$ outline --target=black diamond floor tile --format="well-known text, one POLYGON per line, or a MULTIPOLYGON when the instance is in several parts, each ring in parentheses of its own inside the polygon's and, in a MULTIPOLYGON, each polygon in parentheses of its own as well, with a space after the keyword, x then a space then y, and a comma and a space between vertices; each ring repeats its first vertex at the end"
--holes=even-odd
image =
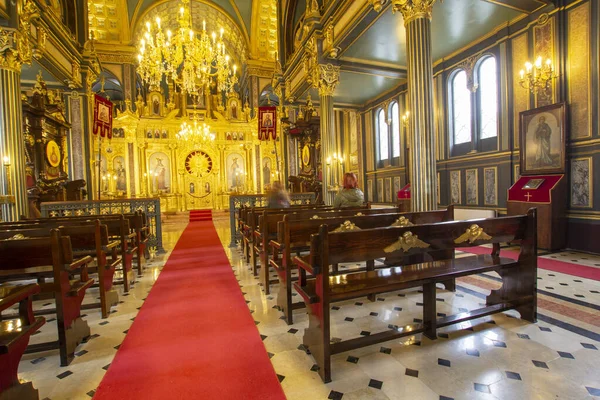
POLYGON ((344 320, 348 322, 352 322, 354 319, 355 318, 348 317, 347 316, 344 320))
POLYGON ((476 383, 474 383, 474 389, 479 392, 491 394, 489 386, 487 385, 476 383))
POLYGON ((581 343, 582 346, 587 349, 598 350, 598 349, 595 345, 587 343, 581 343))
POLYGON ((549 369, 547 364, 544 362, 540 361, 532 360, 533 363, 536 367, 540 368, 549 369))
POLYGON ((343 393, 335 391, 332 390, 329 395, 328 398, 328 400, 341 400, 343 396, 343 393))
POLYGON ((103 326, 109 324, 109 321, 102 321, 104 322, 100 322, 99 325, 103 326))
POLYGON ((47 359, 44 357, 40 357, 38 358, 37 358, 31 361, 31 364, 35 364, 34 365, 39 363, 47 359))
POLYGON ((515 380, 522 380, 520 374, 515 372, 507 371, 506 370, 506 374, 507 378, 515 380))
POLYGON ((588 393, 593 396, 600 396, 600 389, 586 386, 588 393))
POLYGON ((439 365, 447 367, 451 367, 451 362, 450 360, 438 358, 438 365, 439 365))
POLYGON ((539 327, 540 330, 546 332, 551 332, 553 331, 549 328, 545 327, 539 327))
POLYGON ((392 350, 390 348, 382 347, 381 346, 380 351, 381 353, 390 354, 392 350))
POLYGON ((288 330, 288 333, 294 334, 298 332, 298 329, 292 328, 288 330))
POLYGON ((361 331, 360 334, 362 336, 369 336, 370 334, 370 332, 368 331, 361 331))
POLYGON ((108 370, 111 364, 110 363, 108 364, 103 367, 102 368, 102 369, 107 370, 108 370))
POLYGON ((376 312, 372 312, 371 311, 370 316, 377 316, 380 315, 376 312))
POLYGON ((394 307, 394 311, 402 311, 402 307, 394 307))
POLYGON ((439 400, 454 400, 454 398, 441 395, 440 394, 439 400))
POLYGON ((405 374, 405 375, 413 377, 418 378, 419 371, 418 370, 408 369, 407 367, 405 374))
POLYGON ((57 376, 58 379, 63 379, 73 374, 74 373, 70 371, 66 371, 58 375, 57 376))
POLYGON ((93 395, 94 397, 96 391, 94 390, 92 390, 86 393, 89 397, 93 398, 93 395))
POLYGON ((314 372, 316 372, 320 369, 318 365, 317 364, 313 364, 313 365, 310 370, 314 372))
POLYGON ((357 364, 359 360, 359 358, 352 356, 348 356, 347 360, 345 361, 352 363, 357 364))
POLYGON ((497 347, 506 348, 507 346, 505 342, 499 341, 494 341, 494 346, 497 347))
POLYGON ((267 352, 269 353, 267 353, 269 358, 270 360, 273 356, 274 357, 275 354, 273 353, 267 352))
POLYGON ((468 349, 467 348, 466 353, 471 356, 479 357, 480 355, 479 351, 476 349, 468 349))
POLYGON ((80 357, 88 353, 88 351, 86 350, 82 350, 73 354, 76 355, 74 356, 80 357))
POLYGON ((377 389, 381 389, 383 385, 383 383, 384 382, 373 379, 371 379, 368 385, 370 387, 377 389))
POLYGON ((562 358, 575 359, 575 358, 571 353, 558 351, 559 356, 562 358))
POLYGON ((528 339, 528 340, 530 339, 529 335, 525 334, 517 334, 518 337, 522 339, 528 339))

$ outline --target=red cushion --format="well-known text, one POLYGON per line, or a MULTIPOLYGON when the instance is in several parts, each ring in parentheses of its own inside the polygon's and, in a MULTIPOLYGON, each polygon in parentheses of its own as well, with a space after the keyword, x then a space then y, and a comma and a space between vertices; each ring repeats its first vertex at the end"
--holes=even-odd
POLYGON ((508 200, 511 201, 530 202, 539 203, 551 203, 551 191, 564 176, 562 175, 535 175, 521 176, 517 182, 508 190, 508 200), (536 189, 526 189, 522 188, 532 179, 544 179, 543 183, 536 189))
POLYGON ((408 184, 400 190, 398 191, 397 195, 398 199, 410 199, 411 197, 411 193, 410 189, 411 187, 410 183, 408 184))

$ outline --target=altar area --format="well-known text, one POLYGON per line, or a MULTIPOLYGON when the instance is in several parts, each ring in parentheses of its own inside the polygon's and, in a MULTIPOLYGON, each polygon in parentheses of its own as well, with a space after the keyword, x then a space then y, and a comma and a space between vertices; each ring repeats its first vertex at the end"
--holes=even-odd
POLYGON ((92 137, 92 184, 95 198, 99 195, 102 200, 114 199, 159 197, 162 212, 176 212, 202 208, 219 209, 228 208, 230 195, 263 193, 279 175, 283 164, 280 142, 259 140, 256 112, 251 110, 247 102, 243 107, 237 93, 231 92, 225 97, 210 94, 210 87, 198 98, 179 96, 169 99, 160 91, 151 91, 144 96, 139 94, 135 103, 135 113, 129 100, 125 102, 125 111, 117 111, 113 124, 112 139, 92 137), (184 123, 204 130, 206 138, 202 140, 187 140, 180 134, 184 123))

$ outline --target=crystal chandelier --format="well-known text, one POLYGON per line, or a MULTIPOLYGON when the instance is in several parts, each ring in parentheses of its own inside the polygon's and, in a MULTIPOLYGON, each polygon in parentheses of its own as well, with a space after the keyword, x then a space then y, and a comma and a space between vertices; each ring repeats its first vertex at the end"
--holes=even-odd
POLYGON ((543 65, 541 56, 536 59, 534 64, 527 62, 525 64, 525 70, 521 70, 519 83, 523 88, 528 89, 533 93, 537 90, 540 94, 545 94, 549 88, 552 79, 555 78, 551 60, 547 59, 543 65))
POLYGON ((177 139, 185 142, 190 143, 194 146, 205 144, 215 141, 215 135, 210 132, 210 126, 205 123, 200 124, 199 120, 195 116, 191 118, 191 124, 187 122, 183 122, 180 127, 180 131, 176 135, 177 139))
POLYGON ((203 29, 199 33, 194 31, 189 4, 189 0, 181 0, 182 5, 177 19, 179 27, 175 32, 168 30, 164 33, 161 27, 161 19, 157 16, 155 24, 146 23, 146 30, 140 42, 140 51, 138 55, 138 71, 142 80, 152 88, 158 88, 163 79, 174 82, 184 92, 193 96, 199 95, 202 89, 208 85, 214 80, 218 91, 225 91, 232 90, 237 81, 237 66, 230 63, 230 57, 226 53, 223 38, 224 31, 221 27, 219 37, 214 31, 210 37, 206 30, 206 21, 203 21, 203 29))

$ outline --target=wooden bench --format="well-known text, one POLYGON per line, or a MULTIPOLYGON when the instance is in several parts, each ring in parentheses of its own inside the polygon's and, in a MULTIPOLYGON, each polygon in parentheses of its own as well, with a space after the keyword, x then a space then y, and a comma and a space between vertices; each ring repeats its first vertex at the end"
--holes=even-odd
POLYGON ((324 209, 320 208, 314 209, 293 209, 289 208, 285 209, 264 209, 258 216, 258 220, 252 235, 251 265, 255 276, 257 275, 257 259, 260 259, 261 273, 260 279, 266 294, 270 294, 269 266, 268 261, 269 257, 268 246, 269 241, 277 238, 277 223, 282 220, 285 215, 294 215, 298 218, 303 219, 307 219, 319 215, 326 215, 330 216, 337 215, 354 215, 357 213, 367 213, 371 210, 357 206, 356 208, 347 208, 342 210, 324 209))
POLYGON ((331 355, 374 344, 420 333, 431 339, 437 339, 435 329, 515 308, 526 321, 536 322, 537 243, 536 232, 536 209, 530 209, 527 215, 476 220, 448 222, 401 227, 395 227, 331 233, 326 225, 321 226, 318 234, 311 236, 310 258, 295 257, 294 262, 301 268, 299 280, 293 285, 308 305, 309 325, 304 334, 304 343, 310 350, 319 367, 319 374, 324 382, 331 382, 331 355), (419 286, 423 286, 423 322, 402 327, 390 325, 390 330, 332 344, 330 334, 330 303, 419 286), (501 276, 503 285, 500 289, 491 291, 483 308, 437 319, 436 311, 436 284, 451 279, 495 270, 501 276), (479 255, 407 265, 402 262, 406 256, 425 255, 438 251, 479 245, 492 243, 491 254, 479 255), (370 271, 331 276, 328 269, 332 264, 368 261, 384 257, 389 265, 397 264, 402 266, 384 268, 370 271), (521 241, 520 256, 515 260, 499 256, 499 243, 521 241), (306 279, 306 273, 313 275, 315 279, 306 279))
POLYGON ((40 287, 34 283, 29 285, 14 286, 10 285, 0 286, 0 314, 18 303, 18 319, 7 320, 0 317, 0 399, 39 400, 38 390, 33 387, 32 382, 20 382, 17 375, 19 363, 29 342, 30 336, 38 330, 45 322, 45 317, 34 317, 32 310, 32 296, 40 291, 40 287))
MULTIPOLYGON (((292 256, 309 250, 310 240, 311 235, 318 233, 321 225, 325 223, 330 231, 338 229, 348 221, 355 226, 361 229, 368 229, 391 226, 393 224, 400 226, 411 224, 415 225, 419 224, 434 223, 453 220, 453 205, 444 210, 425 212, 392 213, 360 216, 339 216, 327 218, 311 219, 300 219, 295 215, 286 215, 282 221, 278 223, 278 240, 271 240, 269 244, 273 256, 269 262, 278 274, 280 284, 277 296, 277 305, 283 313, 288 324, 293 324, 293 310, 306 307, 303 302, 297 303, 292 302, 292 274, 296 266, 292 262, 292 256)), ((444 282, 446 290, 455 291, 454 280, 444 282)), ((453 251, 436 255, 437 258, 452 258, 453 251)), ((369 259, 367 268, 374 269, 374 261, 369 259)), ((333 265, 332 272, 337 274, 338 270, 337 265, 333 265)), ((416 258, 408 262, 418 262, 416 258)))
POLYGON ((87 256, 76 259, 73 253, 70 238, 61 236, 59 229, 52 229, 49 237, 14 240, 0 240, 0 273, 4 281, 16 281, 34 277, 39 271, 51 269, 53 277, 53 282, 40 284, 41 293, 47 292, 54 294, 56 306, 58 341, 31 345, 27 348, 27 352, 47 351, 53 349, 60 348, 60 366, 67 366, 74 357, 74 351, 78 344, 90 337, 90 329, 86 321, 81 318, 81 306, 86 290, 93 284, 94 280, 88 277, 87 265, 92 262, 92 258, 87 256))
MULTIPOLYGON (((7 239, 19 235, 26 237, 49 237, 51 229, 58 228, 63 236, 69 236, 75 257, 90 256, 95 260, 95 265, 88 266, 88 273, 98 273, 98 284, 100 295, 100 304, 88 304, 83 308, 93 308, 100 307, 102 318, 107 318, 111 307, 118 304, 118 294, 113 288, 113 279, 117 265, 123 265, 122 258, 116 253, 120 242, 109 238, 107 227, 105 223, 110 221, 105 219, 101 224, 99 220, 91 221, 78 220, 66 222, 68 221, 55 221, 49 220, 29 226, 24 224, 17 225, 25 229, 13 229, 0 232, 0 239, 7 239), (110 252, 112 260, 108 263, 107 256, 110 252)), ((52 277, 52 270, 49 268, 38 271, 35 277, 42 284, 46 278, 52 277)))
POLYGON ((269 210, 273 212, 279 211, 292 210, 314 209, 315 210, 331 210, 331 206, 313 205, 296 205, 288 208, 276 209, 269 209, 265 207, 253 207, 255 208, 245 207, 241 208, 238 221, 239 225, 238 229, 242 236, 241 244, 243 255, 247 263, 251 262, 251 257, 253 234, 254 231, 258 225, 258 218, 265 210, 269 210))

